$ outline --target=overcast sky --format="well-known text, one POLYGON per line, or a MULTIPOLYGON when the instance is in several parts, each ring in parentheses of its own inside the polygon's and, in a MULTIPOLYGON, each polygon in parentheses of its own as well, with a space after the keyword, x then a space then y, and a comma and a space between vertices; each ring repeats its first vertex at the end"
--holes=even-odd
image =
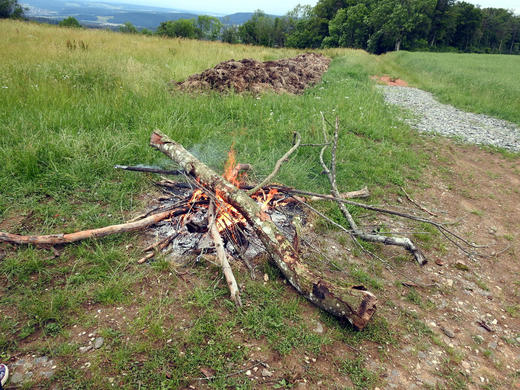
MULTIPOLYGON (((210 0, 111 0, 104 0, 108 2, 113 2, 160 6, 162 7, 213 13, 229 14, 237 12, 251 12, 260 9, 267 13, 277 15, 283 15, 294 8, 298 4, 306 4, 315 5, 318 0, 245 0, 222 0, 220 1, 210 0)), ((520 14, 520 0, 466 0, 466 1, 480 6, 484 8, 489 7, 512 9, 518 14, 520 14)))

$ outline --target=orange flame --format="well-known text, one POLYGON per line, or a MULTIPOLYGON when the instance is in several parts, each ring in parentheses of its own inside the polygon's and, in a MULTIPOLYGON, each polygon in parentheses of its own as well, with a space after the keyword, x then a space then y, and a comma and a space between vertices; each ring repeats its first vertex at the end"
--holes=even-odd
POLYGON ((237 178, 238 174, 237 170, 235 170, 236 164, 235 152, 233 146, 234 145, 232 145, 228 153, 228 159, 226 162, 224 167, 225 169, 224 175, 223 175, 226 180, 230 182, 234 185, 238 187, 239 183, 237 178))
MULTIPOLYGON (((228 229, 233 237, 235 235, 235 230, 239 224, 246 224, 247 222, 243 215, 231 205, 225 201, 221 193, 217 190, 215 194, 217 207, 216 211, 216 223, 219 233, 228 229)), ((228 153, 228 158, 224 166, 224 172, 223 177, 235 186, 239 188, 241 179, 246 175, 243 173, 239 175, 239 165, 237 165, 234 149, 232 145, 228 153)), ((271 189, 267 194, 262 190, 251 197, 261 204, 262 215, 268 209, 271 202, 278 193, 278 189, 271 189)), ((192 204, 201 200, 207 200, 208 196, 201 189, 197 189, 193 193, 189 203, 192 204)), ((182 219, 186 221, 187 214, 182 219)))

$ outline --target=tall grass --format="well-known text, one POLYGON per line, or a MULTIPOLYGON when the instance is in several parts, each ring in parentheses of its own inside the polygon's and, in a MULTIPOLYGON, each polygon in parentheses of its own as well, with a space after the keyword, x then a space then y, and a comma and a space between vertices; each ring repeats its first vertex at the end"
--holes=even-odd
POLYGON ((520 125, 520 56, 476 54, 394 52, 381 57, 379 62, 384 66, 384 71, 392 75, 403 78, 415 86, 432 92, 444 102, 472 112, 483 113, 511 121, 520 125))
MULTIPOLYGON (((343 128, 339 159, 342 187, 354 188, 364 184, 383 184, 402 181, 403 167, 416 161, 414 153, 407 149, 410 133, 403 125, 396 121, 368 80, 366 72, 359 66, 353 66, 348 58, 350 51, 341 51, 321 85, 309 90, 302 96, 266 94, 261 96, 229 94, 225 96, 210 93, 194 95, 173 91, 172 80, 179 80, 229 58, 253 57, 262 60, 296 55, 295 51, 175 39, 126 35, 104 31, 68 29, 3 20, 0 24, 0 51, 4 54, 0 59, 0 159, 3 163, 0 168, 0 216, 29 209, 36 212, 45 230, 62 226, 65 218, 70 228, 101 224, 112 218, 123 219, 122 212, 132 208, 134 198, 148 185, 141 175, 117 172, 112 169, 114 164, 165 163, 163 157, 148 147, 148 137, 153 129, 159 128, 184 144, 212 166, 220 167, 231 144, 235 144, 240 159, 254 164, 256 175, 264 175, 289 145, 292 131, 299 130, 306 141, 319 141, 321 136, 320 110, 330 118, 339 114, 343 128)), ((324 185, 314 151, 305 148, 284 169, 279 180, 317 190, 324 185)))

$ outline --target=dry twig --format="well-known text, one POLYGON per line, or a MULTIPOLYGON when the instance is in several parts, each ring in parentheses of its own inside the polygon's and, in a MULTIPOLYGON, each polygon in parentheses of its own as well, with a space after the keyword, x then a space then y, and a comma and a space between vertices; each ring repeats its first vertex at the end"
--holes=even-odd
MULTIPOLYGON (((393 245, 403 247, 413 254, 415 259, 420 265, 424 265, 427 261, 422 253, 413 243, 408 237, 391 237, 378 234, 370 234, 365 232, 358 227, 355 221, 343 202, 339 201, 341 195, 337 189, 336 176, 336 155, 339 132, 339 119, 336 117, 331 153, 331 167, 329 168, 324 161, 324 153, 328 146, 323 147, 320 153, 320 163, 329 180, 331 187, 331 191, 336 202, 342 213, 347 220, 350 226, 353 231, 353 235, 365 241, 382 243, 386 245, 393 245)), ((328 142, 325 119, 323 113, 321 113, 323 122, 323 129, 324 143, 328 142)))
POLYGON ((298 132, 294 132, 294 139, 293 146, 277 161, 273 170, 268 176, 252 189, 246 192, 249 196, 255 193, 260 189, 267 184, 276 176, 280 169, 282 164, 290 157, 290 155, 296 151, 300 145, 301 141, 301 137, 298 132))

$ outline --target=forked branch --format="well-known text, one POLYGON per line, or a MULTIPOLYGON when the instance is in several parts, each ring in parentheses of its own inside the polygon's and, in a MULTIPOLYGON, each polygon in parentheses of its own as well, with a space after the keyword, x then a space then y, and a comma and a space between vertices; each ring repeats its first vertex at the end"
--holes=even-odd
MULTIPOLYGON (((338 190, 336 180, 336 156, 339 134, 339 119, 336 117, 331 153, 331 165, 330 170, 324 160, 324 154, 329 145, 323 146, 320 153, 320 163, 329 180, 333 197, 345 218, 348 222, 353 232, 353 235, 365 241, 381 243, 387 245, 400 246, 411 252, 418 264, 425 265, 427 261, 422 253, 413 243, 408 237, 391 237, 378 234, 367 233, 358 227, 354 219, 343 202, 339 201, 341 195, 338 190)), ((327 136, 326 123, 323 113, 321 113, 323 125, 323 130, 324 142, 326 145, 329 141, 327 136)))

